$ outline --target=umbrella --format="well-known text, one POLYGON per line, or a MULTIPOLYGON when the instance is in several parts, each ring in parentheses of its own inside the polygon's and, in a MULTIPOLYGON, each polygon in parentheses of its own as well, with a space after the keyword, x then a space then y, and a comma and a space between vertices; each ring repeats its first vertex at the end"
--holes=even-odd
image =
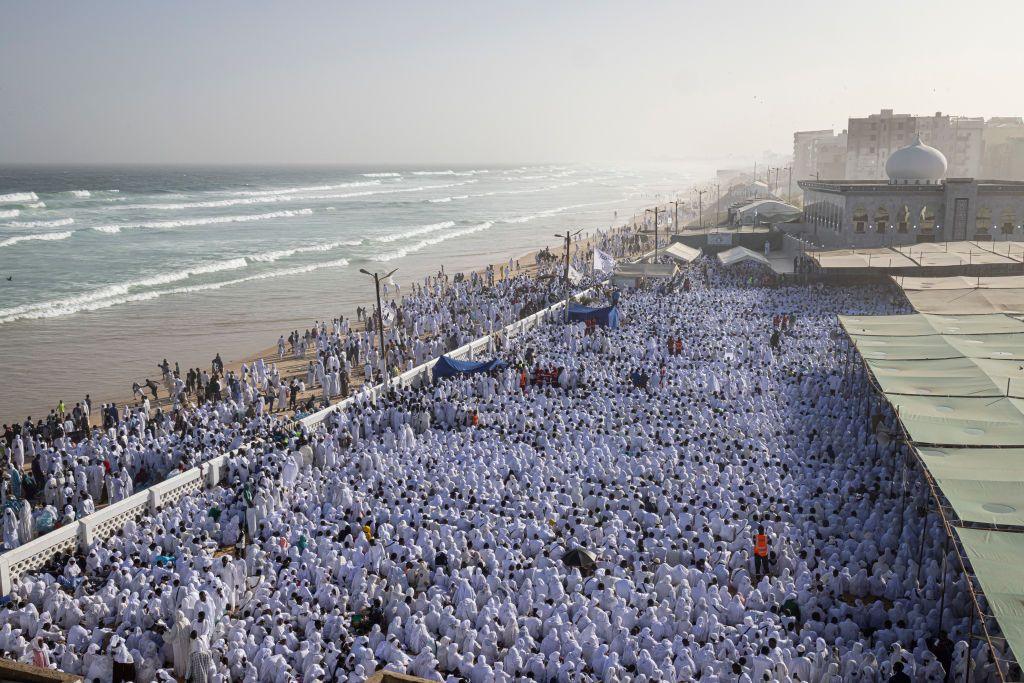
POLYGON ((597 563, 597 557, 590 551, 581 547, 576 547, 566 552, 562 559, 564 564, 568 567, 576 567, 586 571, 594 569, 597 563))

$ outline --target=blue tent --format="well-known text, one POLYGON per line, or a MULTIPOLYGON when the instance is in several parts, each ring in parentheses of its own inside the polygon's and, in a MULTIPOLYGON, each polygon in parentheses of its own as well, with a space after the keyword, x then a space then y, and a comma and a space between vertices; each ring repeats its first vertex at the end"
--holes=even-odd
POLYGON ((507 368, 507 363, 498 359, 477 362, 471 361, 462 361, 441 355, 433 367, 433 377, 435 381, 440 378, 450 377, 462 374, 472 374, 507 368))
POLYGON ((611 306, 600 308, 594 308, 585 306, 578 304, 570 304, 569 309, 569 319, 572 321, 588 321, 592 320, 597 324, 613 328, 617 328, 619 323, 619 315, 617 307, 611 306))

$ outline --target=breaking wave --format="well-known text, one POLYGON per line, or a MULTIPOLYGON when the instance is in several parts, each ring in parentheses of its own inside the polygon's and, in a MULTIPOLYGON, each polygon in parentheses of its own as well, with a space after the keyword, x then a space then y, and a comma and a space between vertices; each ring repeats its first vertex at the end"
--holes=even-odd
POLYGON ((123 229, 143 228, 162 229, 199 226, 215 224, 255 221, 299 216, 312 215, 313 209, 305 209, 281 211, 259 214, 255 214, 161 221, 155 221, 98 226, 93 226, 92 230, 109 234, 119 233, 123 229))
POLYGON ((427 247, 452 239, 484 231, 490 229, 494 224, 491 220, 486 222, 473 226, 450 232, 434 237, 422 240, 412 245, 390 252, 379 254, 373 257, 373 260, 380 261, 388 261, 400 258, 419 251, 427 247))
POLYGON ((41 221, 11 222, 9 226, 22 228, 45 227, 59 227, 74 224, 74 218, 64 218, 50 221, 41 221))
POLYGON ((33 192, 22 192, 20 193, 12 193, 0 195, 0 204, 7 203, 21 203, 38 202, 38 196, 33 192))
POLYGON ((0 325, 22 319, 52 318, 80 312, 98 310, 122 304, 149 300, 168 295, 208 291, 252 281, 305 273, 321 269, 348 265, 348 261, 344 259, 270 271, 230 280, 132 293, 132 290, 176 282, 197 274, 202 274, 246 267, 246 258, 237 258, 221 262, 108 286, 78 295, 34 304, 29 304, 9 309, 0 309, 0 325))
POLYGON ((425 225, 421 226, 401 232, 374 238, 374 241, 386 243, 418 236, 441 230, 450 228, 456 226, 452 220, 438 223, 425 225))
POLYGON ((4 219, 17 217, 20 213, 20 209, 12 209, 10 210, 0 210, 0 219, 4 219))
POLYGON ((31 241, 54 241, 66 239, 72 236, 71 230, 66 232, 42 233, 37 234, 19 235, 0 240, 0 247, 8 247, 22 242, 31 241))
POLYGON ((298 247, 289 249, 270 251, 254 255, 248 257, 251 261, 260 262, 271 262, 301 253, 322 252, 330 251, 345 246, 355 246, 361 244, 361 240, 347 240, 316 245, 305 247, 298 247))
POLYGON ((88 198, 92 196, 91 192, 87 190, 73 190, 66 193, 78 198, 88 198))

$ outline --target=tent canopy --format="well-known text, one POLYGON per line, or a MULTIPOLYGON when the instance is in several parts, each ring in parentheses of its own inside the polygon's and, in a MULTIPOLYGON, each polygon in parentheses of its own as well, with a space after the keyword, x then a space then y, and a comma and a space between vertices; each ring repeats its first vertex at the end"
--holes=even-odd
POLYGON ((613 306, 603 307, 597 308, 589 307, 574 303, 570 303, 568 314, 570 321, 593 321, 597 324, 613 328, 617 328, 619 323, 619 313, 617 307, 613 306))
POLYGON ((809 252, 810 256, 824 268, 875 268, 879 269, 962 266, 993 264, 1018 264, 1024 262, 1024 249, 1018 244, 1010 242, 1001 243, 966 241, 953 242, 919 243, 894 247, 885 247, 825 250, 809 252))
POLYGON ((1024 656, 1024 584, 1021 580, 1020 569, 1024 564, 1024 534, 998 531, 991 531, 963 528, 956 528, 957 533, 991 610, 1008 644, 1018 659, 1024 656))
POLYGON ((465 361, 453 359, 442 354, 432 368, 434 380, 464 374, 472 374, 507 368, 507 363, 498 359, 487 361, 465 361))
POLYGON ((949 277, 893 277, 896 284, 901 287, 915 310, 924 313, 959 314, 1002 313, 1024 314, 1024 276, 1004 276, 982 277, 953 276, 949 277))
POLYGON ((721 263, 726 266, 732 266, 742 262, 753 261, 760 263, 771 268, 771 262, 762 254, 741 246, 737 246, 719 253, 718 257, 721 263))
POLYGON ((1024 446, 1024 321, 1005 315, 942 316, 917 314, 904 316, 840 316, 840 322, 847 331, 878 385, 895 408, 906 431, 915 443, 950 446, 1024 446))
POLYGON ((680 242, 676 242, 664 249, 664 253, 679 261, 688 263, 697 259, 702 253, 701 249, 690 247, 680 242))

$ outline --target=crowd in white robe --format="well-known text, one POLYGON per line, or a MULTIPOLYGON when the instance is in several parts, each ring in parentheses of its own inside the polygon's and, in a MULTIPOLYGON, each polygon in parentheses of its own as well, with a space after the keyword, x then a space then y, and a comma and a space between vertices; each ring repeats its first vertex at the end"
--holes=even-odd
POLYGON ((623 293, 618 330, 552 321, 511 339, 500 353, 511 367, 492 376, 476 375, 393 391, 375 400, 361 392, 356 405, 303 434, 264 428, 263 441, 232 458, 225 485, 193 495, 89 549, 88 554, 21 577, 0 616, 0 652, 26 661, 43 660, 92 680, 109 680, 129 660, 137 681, 168 680, 172 674, 213 681, 359 681, 380 667, 441 681, 810 681, 828 683, 887 680, 900 668, 914 681, 973 680, 997 680, 987 644, 966 644, 970 599, 953 554, 943 560, 943 535, 935 515, 922 515, 928 490, 892 444, 877 445, 871 417, 886 411, 843 355, 836 314, 891 312, 890 296, 878 287, 750 287, 748 277, 699 262, 662 290, 623 293), (754 572, 753 536, 763 526, 771 551, 768 574, 754 572), (577 547, 594 553, 594 568, 568 567, 562 557, 577 547))
MULTIPOLYGON (((304 377, 285 378, 276 364, 262 358, 225 373, 218 354, 210 371, 190 371, 188 382, 164 360, 162 386, 172 402, 169 406, 153 407, 145 386, 136 385, 138 403, 121 407, 103 404, 104 429, 77 428, 88 423, 89 402, 79 404, 64 424, 56 412, 45 422, 14 425, 0 441, 0 462, 4 464, 0 488, 0 505, 15 502, 4 514, 3 550, 21 546, 42 534, 93 513, 99 506, 119 502, 145 487, 224 453, 283 424, 275 415, 287 409, 300 414, 349 395, 357 375, 369 384, 383 379, 378 332, 371 329, 356 330, 349 319, 340 316, 329 324, 319 321, 302 335, 294 331, 290 352, 302 356, 313 353, 304 377), (318 391, 317 399, 297 400, 309 390, 318 391)), ((480 337, 485 336, 561 298, 572 284, 551 276, 561 268, 561 261, 538 257, 534 274, 519 271, 515 258, 479 273, 429 276, 404 295, 398 286, 385 284, 386 320, 384 353, 391 376, 480 337)), ((599 236, 598 245, 619 256, 634 246, 624 229, 615 229, 599 236)), ((575 249, 572 262, 583 270, 583 250, 575 249)), ((277 347, 282 358, 288 349, 283 334, 277 347)), ((502 343, 497 337, 490 350, 502 343)))

